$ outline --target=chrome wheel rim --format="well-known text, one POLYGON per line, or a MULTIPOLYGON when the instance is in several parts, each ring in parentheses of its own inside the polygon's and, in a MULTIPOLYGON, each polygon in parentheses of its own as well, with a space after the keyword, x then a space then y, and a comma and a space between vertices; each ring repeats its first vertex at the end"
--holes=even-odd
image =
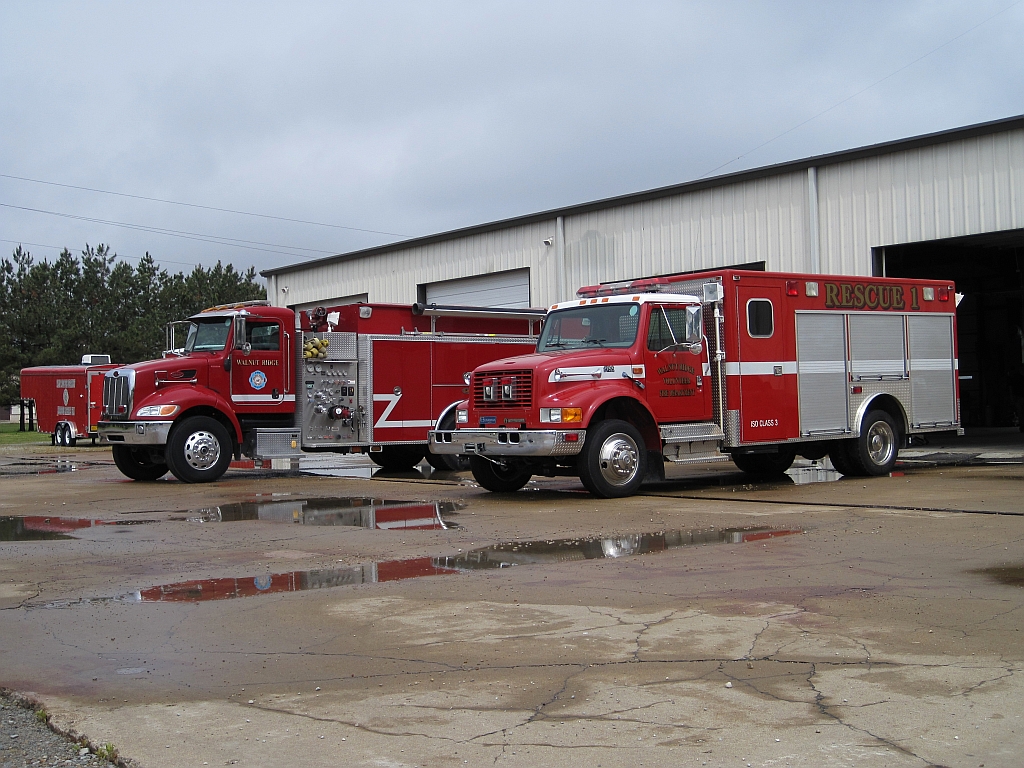
POLYGON ((870 460, 877 466, 883 466, 891 460, 895 451, 895 434, 890 425, 884 421, 877 421, 870 426, 867 435, 867 450, 870 460))
POLYGON ((634 440, 628 435, 621 433, 617 433, 608 437, 602 445, 599 454, 599 467, 602 478, 613 486, 619 487, 627 484, 635 477, 639 467, 639 449, 634 440))
POLYGON ((206 431, 195 431, 186 439, 184 449, 184 457, 186 462, 196 470, 208 470, 217 464, 221 455, 220 443, 213 434, 206 431))

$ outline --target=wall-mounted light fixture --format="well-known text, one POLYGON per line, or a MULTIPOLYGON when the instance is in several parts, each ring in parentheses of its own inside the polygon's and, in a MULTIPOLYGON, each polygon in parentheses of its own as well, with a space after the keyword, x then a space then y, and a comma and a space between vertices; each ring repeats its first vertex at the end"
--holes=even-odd
POLYGON ((550 246, 554 243, 554 238, 550 237, 545 239, 544 238, 543 242, 546 246, 550 246))
POLYGON ((279 289, 283 294, 287 294, 289 291, 289 287, 287 286, 283 286, 279 289))

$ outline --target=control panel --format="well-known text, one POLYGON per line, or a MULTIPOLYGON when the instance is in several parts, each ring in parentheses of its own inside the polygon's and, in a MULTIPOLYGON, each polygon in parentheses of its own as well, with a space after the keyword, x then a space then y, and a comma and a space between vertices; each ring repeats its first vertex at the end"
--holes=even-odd
POLYGON ((365 411, 358 405, 358 367, 356 361, 333 361, 314 358, 303 360, 302 383, 299 395, 302 399, 303 429, 303 444, 307 446, 322 446, 355 443, 359 442, 360 425, 365 411))

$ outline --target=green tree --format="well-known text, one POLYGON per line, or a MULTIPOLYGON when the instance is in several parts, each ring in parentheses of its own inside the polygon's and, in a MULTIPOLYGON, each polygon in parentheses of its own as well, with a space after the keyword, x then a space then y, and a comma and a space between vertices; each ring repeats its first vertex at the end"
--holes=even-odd
POLYGON ((191 273, 170 273, 159 267, 148 251, 135 267, 117 257, 108 245, 100 244, 94 248, 88 244, 78 257, 65 248, 53 262, 46 260, 36 262, 28 251, 18 245, 10 259, 0 259, 0 404, 19 397, 18 372, 27 366, 76 364, 86 353, 109 354, 115 362, 131 362, 158 357, 165 343, 164 327, 169 321, 183 319, 207 307, 225 303, 267 298, 265 288, 260 284, 254 268, 239 273, 232 265, 196 266, 191 273))

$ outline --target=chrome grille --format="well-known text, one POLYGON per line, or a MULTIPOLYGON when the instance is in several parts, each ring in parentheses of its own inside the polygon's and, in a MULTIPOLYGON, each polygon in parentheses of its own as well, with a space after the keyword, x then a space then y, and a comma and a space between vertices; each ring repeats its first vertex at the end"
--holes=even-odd
POLYGON ((474 407, 486 409, 508 409, 529 408, 532 403, 532 386, 533 380, 532 371, 527 370, 474 373, 473 379, 474 407))
POLYGON ((134 370, 116 370, 107 372, 104 379, 102 418, 108 420, 128 420, 131 415, 134 385, 134 370))

